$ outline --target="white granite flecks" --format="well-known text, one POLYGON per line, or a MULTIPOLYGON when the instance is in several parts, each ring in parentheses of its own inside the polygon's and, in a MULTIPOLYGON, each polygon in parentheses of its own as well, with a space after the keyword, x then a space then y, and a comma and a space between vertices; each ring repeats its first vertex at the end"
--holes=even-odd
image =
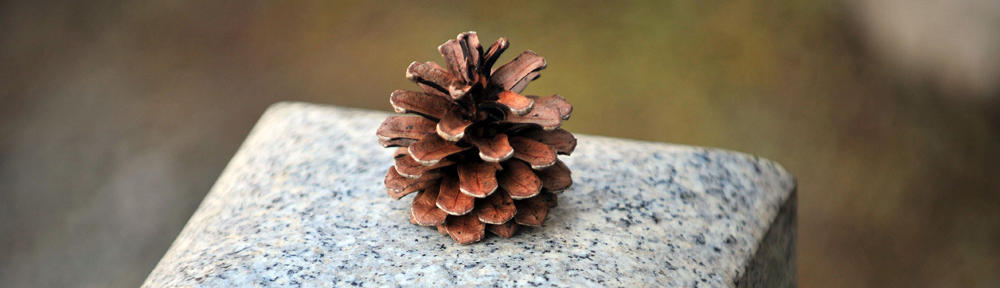
POLYGON ((587 286, 609 286, 724 287, 735 286, 782 205, 793 196, 794 178, 773 162, 746 154, 719 150, 579 135, 579 146, 571 157, 561 157, 573 171, 574 186, 559 195, 559 203, 541 228, 525 229, 509 240, 490 235, 480 243, 462 246, 431 228, 415 226, 408 222, 408 209, 413 195, 396 202, 386 195, 382 180, 391 163, 392 149, 381 148, 374 134, 386 113, 294 103, 280 103, 268 109, 179 236, 143 285, 149 287, 205 286, 214 287, 283 286, 514 286, 518 285, 587 286))

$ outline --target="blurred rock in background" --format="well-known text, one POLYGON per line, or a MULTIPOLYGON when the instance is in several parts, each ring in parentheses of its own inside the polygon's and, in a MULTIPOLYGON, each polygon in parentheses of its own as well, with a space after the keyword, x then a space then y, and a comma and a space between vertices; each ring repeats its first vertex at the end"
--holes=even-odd
POLYGON ((878 60, 890 67, 893 73, 909 82, 916 83, 924 81, 936 86, 954 96, 966 96, 975 98, 994 97, 1000 92, 1000 37, 997 32, 1000 27, 1000 1, 975 0, 855 0, 851 10, 864 29, 862 33, 870 49, 878 56, 878 60))
POLYGON ((804 287, 902 286, 907 287, 997 287, 1000 279, 1000 182, 995 180, 1000 154, 1000 114, 998 108, 997 4, 986 1, 735 1, 716 1, 544 3, 537 1, 443 3, 215 1, 25 1, 0 3, 0 207, 0 287, 135 287, 144 279, 182 227, 262 111, 273 101, 293 100, 388 110, 387 95, 394 90, 414 86, 403 77, 406 65, 414 60, 441 60, 433 47, 463 31, 477 30, 484 40, 506 35, 513 51, 532 49, 547 58, 549 68, 525 92, 535 94, 559 93, 573 101, 575 118, 565 125, 573 132, 727 148, 754 153, 778 161, 799 177, 799 279, 804 287))

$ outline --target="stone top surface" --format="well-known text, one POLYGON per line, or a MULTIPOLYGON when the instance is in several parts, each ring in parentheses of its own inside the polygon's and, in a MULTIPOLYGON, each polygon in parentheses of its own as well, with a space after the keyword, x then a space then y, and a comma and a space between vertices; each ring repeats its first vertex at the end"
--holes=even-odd
POLYGON ((795 185, 793 177, 772 161, 745 154, 721 150, 578 135, 579 143, 572 157, 560 156, 573 171, 573 186, 559 195, 559 206, 551 211, 543 227, 523 229, 510 240, 490 235, 480 243, 462 246, 433 228, 410 225, 408 211, 413 195, 396 202, 385 193, 382 180, 392 163, 392 149, 381 148, 374 134, 387 113, 295 103, 280 103, 271 107, 262 117, 167 253, 149 276, 143 286, 352 286, 482 286, 508 285, 720 287, 733 286, 795 185))

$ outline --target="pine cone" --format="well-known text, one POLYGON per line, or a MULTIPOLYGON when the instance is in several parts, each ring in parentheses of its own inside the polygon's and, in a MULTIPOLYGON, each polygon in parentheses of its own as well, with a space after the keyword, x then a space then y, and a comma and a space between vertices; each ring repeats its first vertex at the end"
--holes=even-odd
POLYGON ((486 230, 506 238, 510 237, 522 226, 541 226, 550 208, 556 205, 556 193, 571 186, 570 172, 567 166, 557 159, 556 154, 568 155, 575 149, 576 139, 570 132, 559 128, 562 121, 569 119, 573 107, 558 94, 543 98, 518 94, 547 66, 545 60, 532 51, 525 51, 510 62, 494 70, 490 69, 508 45, 507 39, 501 38, 484 52, 475 32, 465 32, 437 47, 448 65, 444 68, 432 62, 412 62, 407 69, 405 77, 417 83, 422 92, 398 90, 391 94, 390 102, 396 112, 417 114, 388 117, 376 132, 380 142, 384 147, 397 147, 394 166, 388 170, 385 181, 389 195, 396 199, 415 192, 410 215, 412 223, 425 226, 435 226, 461 244, 477 242, 483 238, 486 230))

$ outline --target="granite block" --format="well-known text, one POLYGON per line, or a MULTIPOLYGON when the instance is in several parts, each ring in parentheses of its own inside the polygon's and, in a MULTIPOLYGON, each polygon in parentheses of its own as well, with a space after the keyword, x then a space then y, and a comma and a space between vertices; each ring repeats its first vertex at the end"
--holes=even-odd
POLYGON ((480 243, 462 246, 431 228, 411 225, 408 218, 411 195, 398 202, 388 197, 381 181, 392 163, 392 149, 381 148, 374 134, 387 113, 298 103, 281 103, 273 105, 262 117, 164 257, 147 278, 143 287, 350 286, 502 286, 745 287, 760 285, 795 286, 795 179, 778 164, 755 156, 723 150, 579 135, 579 145, 571 157, 561 157, 573 172, 574 185, 560 195, 558 204, 542 227, 524 229, 511 239, 489 236, 480 243))

